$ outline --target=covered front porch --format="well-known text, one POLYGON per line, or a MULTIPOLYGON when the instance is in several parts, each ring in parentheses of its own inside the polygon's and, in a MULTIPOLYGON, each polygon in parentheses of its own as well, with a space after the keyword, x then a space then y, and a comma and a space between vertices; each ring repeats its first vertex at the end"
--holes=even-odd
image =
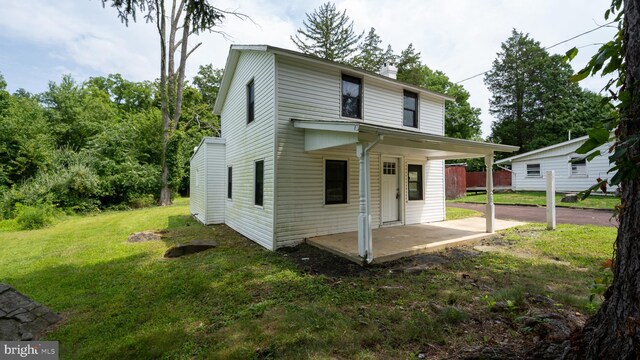
MULTIPOLYGON (((481 217, 472 217, 470 218, 423 224, 385 227, 372 230, 373 259, 371 263, 382 263, 413 255, 437 251, 449 247, 477 242, 495 235, 485 231, 485 219, 481 217)), ((307 243, 358 263, 363 263, 358 251, 358 231, 314 237, 307 239, 307 243)), ((525 224, 517 221, 495 220, 495 231, 525 224)))
MULTIPOLYGON (((433 244, 440 242, 438 239, 452 240, 478 234, 481 229, 482 237, 497 231, 493 201, 493 184, 492 171, 487 171, 486 191, 487 197, 486 218, 479 221, 483 222, 483 229, 478 228, 478 219, 472 228, 465 229, 464 223, 446 223, 444 228, 437 223, 419 224, 423 222, 444 220, 444 176, 425 181, 429 174, 424 171, 428 163, 436 163, 451 159, 484 158, 487 169, 493 168, 494 152, 515 152, 519 147, 452 138, 416 130, 369 124, 365 122, 305 120, 292 119, 293 127, 305 130, 304 150, 309 153, 336 150, 357 155, 358 161, 358 199, 357 204, 359 210, 357 220, 358 231, 352 233, 343 239, 344 244, 339 244, 340 235, 326 243, 335 243, 335 246, 326 246, 327 250, 343 247, 350 249, 353 245, 357 250, 355 257, 372 264, 378 256, 384 257, 385 253, 406 253, 419 244, 408 242, 394 244, 385 234, 389 232, 384 218, 378 223, 372 223, 372 208, 371 153, 376 152, 385 156, 398 156, 404 159, 413 158, 424 159, 413 169, 402 169, 396 173, 394 164, 391 169, 393 177, 403 177, 402 182, 389 187, 389 204, 401 202, 400 212, 406 216, 398 216, 398 223, 405 226, 398 228, 416 232, 431 232, 435 228, 423 228, 419 230, 421 226, 434 226, 437 231, 434 235, 425 236, 408 236, 419 242, 433 244), (428 207, 441 207, 440 217, 434 220, 414 218, 407 222, 407 215, 412 212, 424 211, 428 207), (430 183, 433 193, 443 193, 440 200, 428 202, 425 191, 430 183), (379 225, 384 227, 377 230, 372 229, 379 225), (390 251, 394 247, 405 250, 390 251), (455 226, 461 226, 457 231, 455 226)), ((383 208, 387 197, 383 192, 382 199, 383 208)), ((398 234, 393 237, 398 238, 405 235, 398 234)), ((342 252, 352 254, 351 249, 342 252)), ((427 245, 428 249, 437 245, 427 245)))

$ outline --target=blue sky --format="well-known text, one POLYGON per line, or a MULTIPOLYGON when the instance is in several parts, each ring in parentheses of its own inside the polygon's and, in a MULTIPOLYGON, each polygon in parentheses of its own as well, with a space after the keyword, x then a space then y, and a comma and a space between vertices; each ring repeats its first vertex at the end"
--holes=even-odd
MULTIPOLYGON (((602 15, 611 1, 605 0, 529 0, 450 0, 446 1, 424 0, 404 0, 401 7, 395 0, 344 0, 335 2, 338 9, 346 9, 357 30, 364 31, 375 26, 385 45, 389 42, 397 53, 412 43, 422 54, 423 62, 432 68, 442 70, 455 82, 489 69, 501 42, 509 36, 512 28, 527 32, 546 47, 605 23, 602 15)), ((152 80, 158 76, 158 42, 154 26, 141 22, 125 27, 118 19, 113 9, 103 8, 100 0, 4 0, 0 20, 0 71, 7 81, 10 92, 22 88, 35 93, 45 91, 49 81, 59 81, 63 74, 70 74, 80 82, 90 77, 119 73, 131 81, 152 80)), ((310 12, 324 1, 307 0, 287 2, 272 0, 224 0, 215 2, 218 7, 245 13, 252 17, 253 22, 230 18, 220 28, 233 37, 227 40, 218 34, 204 34, 198 39, 204 45, 191 56, 187 74, 192 77, 199 65, 212 63, 217 67, 224 67, 229 44, 266 44, 295 49, 289 38, 302 23, 305 12, 310 12)), ((563 53, 573 46, 584 47, 572 65, 576 70, 585 64, 590 54, 596 50, 595 44, 608 41, 616 30, 604 28, 550 50, 556 53, 563 53)), ((462 83, 471 94, 471 104, 482 109, 483 135, 489 135, 492 118, 488 113, 489 94, 481 77, 462 83)), ((591 78, 581 84, 585 87, 598 92, 606 82, 601 78, 591 78)))

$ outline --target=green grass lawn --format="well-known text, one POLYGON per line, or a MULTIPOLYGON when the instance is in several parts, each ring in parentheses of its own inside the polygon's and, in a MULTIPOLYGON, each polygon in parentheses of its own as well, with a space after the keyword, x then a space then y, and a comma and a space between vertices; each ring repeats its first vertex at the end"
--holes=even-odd
POLYGON ((295 252, 272 252, 265 250, 225 226, 202 226, 189 217, 188 199, 180 199, 172 206, 67 218, 49 228, 34 231, 0 232, 0 279, 63 315, 65 321, 46 338, 61 342, 61 358, 67 359, 284 358, 416 358, 419 352, 425 351, 438 358, 464 347, 489 341, 496 333, 527 340, 533 336, 518 330, 518 317, 527 313, 534 304, 527 301, 528 294, 550 296, 556 303, 550 311, 593 311, 594 306, 588 302, 589 287, 598 271, 598 263, 609 258, 616 229, 607 227, 559 225, 557 232, 546 231, 541 223, 507 231, 503 236, 501 251, 465 258, 455 258, 441 267, 416 274, 393 271, 393 265, 375 267, 357 274, 331 277, 303 270, 295 252), (176 259, 163 259, 162 254, 174 242, 214 237, 220 245, 213 250, 176 259), (167 230, 164 240, 141 243, 126 243, 127 236, 133 232, 151 229, 167 230), (515 305, 506 313, 493 312, 488 301, 508 301, 515 305))
POLYGON ((459 208, 451 207, 446 207, 446 220, 454 220, 477 216, 484 216, 483 213, 473 210, 459 208))
MULTIPOLYGON (((546 192, 524 191, 519 192, 499 193, 494 193, 494 204, 512 204, 535 205, 545 206, 546 202, 546 192)), ((559 200, 564 196, 558 193, 556 196, 556 206, 589 208, 600 209, 609 209, 613 210, 615 206, 620 203, 620 199, 612 195, 606 196, 593 195, 584 200, 582 200, 577 203, 564 203, 559 200)), ((464 203, 486 203, 486 194, 474 194, 468 193, 467 196, 449 201, 464 203)))

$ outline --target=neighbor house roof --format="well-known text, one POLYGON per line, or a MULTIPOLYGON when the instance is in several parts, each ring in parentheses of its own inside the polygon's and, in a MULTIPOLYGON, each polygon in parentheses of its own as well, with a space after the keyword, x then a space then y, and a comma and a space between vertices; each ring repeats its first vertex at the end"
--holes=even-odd
POLYGON ((503 164, 510 163, 516 160, 538 154, 564 146, 586 141, 588 139, 588 135, 584 136, 573 139, 563 142, 542 148, 538 149, 528 152, 520 154, 507 158, 496 161, 495 164, 503 164))
POLYGON ((366 78, 374 78, 385 82, 398 84, 405 88, 433 97, 454 102, 455 99, 449 96, 407 83, 373 72, 368 71, 344 64, 291 50, 265 45, 231 45, 224 71, 224 75, 220 87, 213 111, 215 115, 220 115, 224 103, 235 71, 239 56, 242 51, 255 51, 270 52, 282 56, 301 60, 314 63, 320 63, 332 67, 347 71, 352 74, 356 74, 366 78))

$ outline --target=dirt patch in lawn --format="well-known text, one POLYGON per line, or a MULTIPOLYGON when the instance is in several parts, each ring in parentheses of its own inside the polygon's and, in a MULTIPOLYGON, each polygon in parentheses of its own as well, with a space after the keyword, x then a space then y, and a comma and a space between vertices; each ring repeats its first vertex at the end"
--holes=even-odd
POLYGON ((371 274, 370 269, 361 266, 351 261, 328 252, 306 244, 301 244, 294 247, 279 248, 278 252, 295 263, 298 268, 303 272, 315 275, 323 275, 329 277, 350 277, 367 276, 371 274))

